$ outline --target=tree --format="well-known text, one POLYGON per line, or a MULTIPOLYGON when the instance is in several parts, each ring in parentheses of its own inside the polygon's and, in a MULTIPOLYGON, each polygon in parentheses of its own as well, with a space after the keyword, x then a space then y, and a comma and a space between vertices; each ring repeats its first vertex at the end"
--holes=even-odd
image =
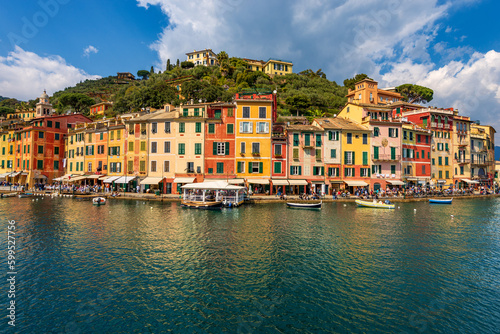
POLYGON ((185 69, 189 69, 194 67, 196 65, 193 63, 188 61, 184 61, 182 62, 181 63, 181 68, 185 69))
POLYGON ((166 71, 170 71, 172 68, 171 69, 170 59, 167 60, 166 71))
POLYGON ((59 103, 63 106, 68 106, 72 107, 75 112, 79 113, 88 114, 90 110, 87 108, 95 103, 95 100, 84 94, 80 93, 67 93, 59 96, 59 103))
POLYGON ((396 91, 403 95, 405 101, 412 103, 426 103, 430 102, 433 98, 433 90, 429 88, 417 85, 411 84, 404 84, 396 87, 396 91))
POLYGON ((0 106, 0 115, 5 115, 11 113, 15 113, 15 109, 8 107, 4 106, 0 106))
POLYGON ((154 71, 154 67, 152 65, 149 74, 150 72, 150 76, 151 75, 155 73, 154 71))
POLYGON ((142 80, 145 80, 149 78, 150 72, 149 72, 146 70, 140 70, 137 72, 137 76, 140 77, 142 77, 142 80))
POLYGON ((176 66, 179 67, 180 67, 180 61, 181 60, 177 59, 176 66))
POLYGON ((300 110, 304 110, 309 107, 311 101, 310 100, 308 96, 304 94, 297 94, 286 98, 285 102, 290 106, 292 110, 297 111, 297 116, 299 111, 300 110))
POLYGON ((356 74, 354 78, 346 79, 343 81, 345 87, 352 90, 355 88, 355 83, 365 79, 370 79, 367 74, 362 73, 360 74, 356 74))

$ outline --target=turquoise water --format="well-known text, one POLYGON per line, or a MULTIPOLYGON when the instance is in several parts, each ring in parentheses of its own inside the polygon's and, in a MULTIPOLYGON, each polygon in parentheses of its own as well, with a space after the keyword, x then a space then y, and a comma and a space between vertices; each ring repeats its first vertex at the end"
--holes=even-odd
MULTIPOLYGON (((177 203, 114 200, 103 206, 94 206, 88 201, 59 198, 31 199, 0 199, 2 254, 0 269, 7 274, 7 220, 16 220, 16 333, 23 333, 296 333, 498 333, 500 320, 500 199, 457 200, 451 205, 432 205, 422 202, 397 204, 396 210, 376 210, 343 203, 326 203, 321 211, 287 209, 284 204, 249 205, 219 212, 184 209, 177 203)), ((5 292, 1 298, 5 316, 8 299, 5 292)), ((9 329, 5 318, 0 331, 9 329)))

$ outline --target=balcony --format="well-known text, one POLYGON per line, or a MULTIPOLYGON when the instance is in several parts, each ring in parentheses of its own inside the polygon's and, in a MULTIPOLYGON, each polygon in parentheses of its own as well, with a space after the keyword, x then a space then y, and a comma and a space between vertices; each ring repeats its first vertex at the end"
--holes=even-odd
POLYGON ((444 124, 444 129, 450 129, 450 124, 444 124))
POLYGON ((373 161, 398 161, 401 159, 401 155, 382 154, 377 155, 377 156, 372 154, 371 158, 372 158, 373 161))
POLYGON ((470 163, 470 159, 454 159, 455 163, 460 164, 458 165, 464 164, 468 164, 470 163))
POLYGON ((438 123, 440 124, 437 124, 437 127, 441 129, 443 128, 443 124, 442 123, 438 123))
POLYGON ((431 122, 431 127, 433 128, 437 127, 437 123, 435 122, 431 122))

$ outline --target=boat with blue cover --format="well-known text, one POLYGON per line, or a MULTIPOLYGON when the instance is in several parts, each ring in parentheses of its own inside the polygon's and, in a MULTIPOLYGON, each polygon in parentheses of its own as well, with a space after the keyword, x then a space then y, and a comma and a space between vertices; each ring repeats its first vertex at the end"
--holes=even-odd
POLYGON ((452 202, 453 198, 449 199, 431 199, 433 198, 429 199, 429 203, 432 204, 452 204, 452 202))

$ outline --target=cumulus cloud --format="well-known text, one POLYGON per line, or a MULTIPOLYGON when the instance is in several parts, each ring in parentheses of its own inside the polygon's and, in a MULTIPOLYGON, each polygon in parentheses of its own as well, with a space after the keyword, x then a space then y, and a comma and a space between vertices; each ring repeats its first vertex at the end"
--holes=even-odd
POLYGON ((95 47, 91 45, 88 46, 88 47, 84 49, 83 56, 88 58, 92 53, 97 54, 99 50, 95 47))
POLYGON ((452 61, 445 65, 434 69, 432 64, 423 65, 415 63, 410 60, 396 64, 391 71, 382 76, 382 81, 388 85, 395 86, 405 83, 414 83, 434 89, 434 100, 429 103, 434 106, 458 108, 461 115, 469 116, 474 120, 481 120, 482 124, 488 124, 493 126, 500 132, 500 120, 497 115, 500 110, 500 53, 492 50, 484 54, 476 52, 468 60, 458 61, 452 61))
POLYGON ((79 69, 66 63, 64 59, 59 56, 51 56, 43 57, 31 52, 25 51, 17 45, 14 50, 5 57, 0 57, 0 95, 16 98, 22 100, 36 99, 46 88, 48 95, 57 91, 73 85, 83 80, 100 78, 95 75, 90 75, 79 69))

